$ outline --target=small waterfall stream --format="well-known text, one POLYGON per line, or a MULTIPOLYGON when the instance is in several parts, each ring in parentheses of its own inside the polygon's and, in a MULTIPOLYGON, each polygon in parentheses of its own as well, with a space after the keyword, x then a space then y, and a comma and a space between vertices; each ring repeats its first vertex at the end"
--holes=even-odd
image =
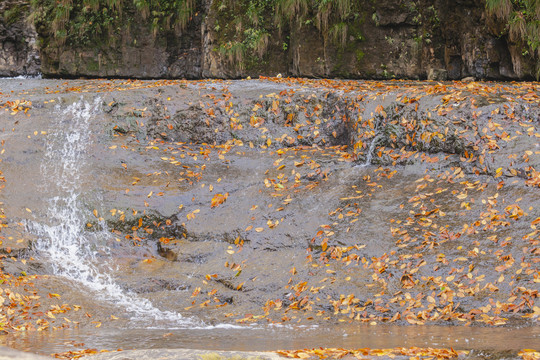
POLYGON ((371 165, 373 159, 373 155, 377 144, 381 139, 382 135, 377 133, 376 134, 371 142, 369 147, 368 150, 364 164, 361 165, 363 166, 367 166, 371 165))
POLYGON ((372 139, 369 145, 367 153, 364 162, 355 166, 360 167, 366 167, 371 165, 373 160, 373 156, 377 145, 380 142, 384 135, 381 132, 379 128, 381 127, 382 117, 379 117, 375 125, 373 138, 372 139))
POLYGON ((81 182, 86 181, 84 169, 87 156, 92 141, 91 136, 90 124, 99 112, 100 100, 98 97, 92 104, 82 99, 63 110, 57 109, 59 114, 49 134, 47 148, 41 168, 44 195, 49 199, 48 224, 31 223, 29 229, 39 237, 36 246, 37 253, 49 262, 55 274, 80 283, 84 288, 95 292, 98 299, 112 302, 124 308, 135 323, 147 326, 173 326, 180 327, 194 325, 193 320, 182 317, 179 313, 159 310, 149 301, 121 288, 111 277, 114 269, 106 265, 107 255, 111 254, 107 242, 111 237, 107 231, 86 231, 86 219, 91 217, 91 210, 83 208, 81 182))

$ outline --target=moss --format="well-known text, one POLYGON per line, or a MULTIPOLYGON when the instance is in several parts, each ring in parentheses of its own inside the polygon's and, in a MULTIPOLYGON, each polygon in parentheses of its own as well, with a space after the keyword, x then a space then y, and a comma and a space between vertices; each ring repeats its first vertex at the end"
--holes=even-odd
POLYGON ((87 64, 86 69, 91 72, 95 72, 99 71, 100 67, 98 62, 94 60, 90 60, 87 64))
POLYGON ((361 63, 365 55, 364 51, 360 50, 362 49, 357 49, 355 52, 356 62, 357 60, 357 65, 361 63))
POLYGON ((345 77, 349 74, 346 73, 346 69, 344 61, 344 51, 341 47, 337 52, 335 60, 336 60, 336 62, 332 70, 332 72, 336 74, 338 76, 345 77))
POLYGON ((337 53, 335 58, 336 62, 333 71, 337 76, 344 77, 351 77, 351 71, 359 71, 359 65, 366 54, 362 50, 362 44, 365 40, 365 39, 362 33, 362 26, 367 15, 366 13, 358 13, 354 15, 354 21, 352 20, 348 22, 348 40, 344 43, 334 43, 337 48, 337 53))
POLYGON ((4 21, 9 25, 11 25, 17 22, 22 19, 22 15, 23 11, 25 8, 25 6, 13 6, 13 7, 5 11, 3 14, 4 21))

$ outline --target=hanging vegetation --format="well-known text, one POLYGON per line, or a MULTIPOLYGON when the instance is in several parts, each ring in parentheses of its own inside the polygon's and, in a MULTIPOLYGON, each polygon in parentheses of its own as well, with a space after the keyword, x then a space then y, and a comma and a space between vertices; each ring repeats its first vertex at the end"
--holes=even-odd
POLYGON ((51 39, 55 45, 73 44, 82 45, 91 43, 101 39, 114 40, 114 35, 123 30, 129 30, 133 22, 135 13, 140 13, 144 19, 148 21, 155 36, 162 31, 174 31, 180 33, 187 27, 195 6, 195 0, 84 0, 80 1, 68 0, 31 0, 34 21, 38 27, 42 27, 51 35, 51 39))
POLYGON ((253 63, 259 64, 267 52, 272 34, 278 34, 280 39, 271 38, 277 42, 281 41, 279 46, 284 53, 289 49, 288 36, 280 36, 294 29, 300 30, 305 27, 315 27, 319 32, 324 42, 333 44, 340 49, 346 48, 351 35, 353 38, 352 42, 364 40, 359 32, 358 25, 362 23, 365 17, 364 10, 371 7, 371 4, 348 0, 245 0, 241 1, 225 0, 217 0, 213 2, 213 8, 218 14, 214 30, 219 33, 219 44, 218 51, 225 55, 227 60, 243 68, 253 63))
POLYGON ((510 41, 523 45, 523 55, 530 56, 537 61, 536 70, 536 77, 540 79, 540 0, 486 0, 486 6, 489 13, 505 22, 505 27, 503 31, 503 35, 508 35, 510 41))

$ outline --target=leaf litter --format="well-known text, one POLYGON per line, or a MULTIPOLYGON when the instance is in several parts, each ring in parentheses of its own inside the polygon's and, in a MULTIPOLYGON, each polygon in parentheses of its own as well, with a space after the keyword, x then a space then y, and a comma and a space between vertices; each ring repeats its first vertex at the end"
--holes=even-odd
MULTIPOLYGON (((113 92, 166 87, 188 87, 202 89, 201 99, 191 106, 203 115, 198 119, 211 135, 206 143, 183 133, 182 124, 162 105, 125 109, 135 121, 127 126, 123 123, 112 129, 116 144, 107 147, 111 151, 159 152, 164 168, 133 179, 131 188, 125 188, 126 194, 141 186, 159 181, 162 191, 146 193, 141 209, 112 209, 108 212, 120 223, 126 223, 126 215, 137 220, 130 230, 111 228, 119 241, 140 247, 151 234, 173 224, 151 220, 146 211, 152 198, 166 196, 170 183, 188 189, 199 186, 207 189, 208 195, 196 203, 175 205, 184 215, 180 233, 158 238, 164 247, 183 243, 189 236, 189 222, 211 214, 210 209, 226 208, 234 197, 219 179, 205 179, 207 163, 215 159, 227 167, 231 162, 228 155, 264 153, 274 159, 260 181, 260 193, 267 197, 267 204, 252 204, 253 214, 266 214, 263 221, 251 221, 225 250, 230 259, 223 266, 236 274, 231 278, 220 271, 203 277, 184 310, 215 308, 237 323, 299 323, 322 319, 326 321, 421 325, 433 323, 496 326, 527 323, 536 324, 540 315, 538 300, 540 238, 537 189, 540 185, 540 150, 538 146, 520 147, 520 143, 538 144, 539 86, 533 82, 520 84, 347 81, 280 78, 260 78, 282 90, 263 94, 248 107, 229 90, 231 81, 89 81, 73 87, 69 82, 44 92, 51 94, 113 92), (262 234, 279 228, 287 220, 279 214, 301 197, 322 187, 334 175, 333 165, 365 166, 364 175, 339 196, 337 208, 328 209, 328 221, 313 228, 304 260, 295 263, 289 281, 281 285, 285 296, 266 299, 259 312, 244 314, 221 310, 231 306, 219 292, 242 292, 258 285, 249 276, 249 257, 241 253, 253 232, 262 234), (385 252, 370 251, 370 239, 351 239, 350 233, 358 234, 369 219, 369 202, 388 193, 401 201, 384 230, 394 245, 385 252), (362 292, 335 293, 333 284, 354 283, 363 288, 362 292), (406 168, 411 165, 425 168, 423 177, 410 178, 406 168), (517 186, 527 199, 512 197, 517 186), (402 185, 397 194, 392 188, 396 182, 402 185), (220 137, 226 131, 232 138, 220 137)), ((2 296, 2 328, 5 332, 44 330, 62 314, 76 310, 69 304, 52 305, 49 311, 32 311, 40 297, 31 289, 36 275, 16 277, 3 273, 2 296)), ((398 355, 449 358, 460 355, 452 349, 331 349, 284 351, 278 353, 291 358, 398 355)), ((17 120, 21 113, 31 116, 32 101, 12 99, 13 94, 2 94, 6 112, 17 120)), ((525 349, 518 354, 525 359, 538 358, 538 351, 525 349)), ((117 112, 118 103, 112 99, 105 107, 117 112)), ((75 325, 66 318, 58 328, 75 325)), ((130 163, 121 163, 122 170, 129 171, 130 163)), ((50 298, 61 299, 61 295, 51 293, 50 298)), ((33 93, 18 94, 30 98, 33 93)))

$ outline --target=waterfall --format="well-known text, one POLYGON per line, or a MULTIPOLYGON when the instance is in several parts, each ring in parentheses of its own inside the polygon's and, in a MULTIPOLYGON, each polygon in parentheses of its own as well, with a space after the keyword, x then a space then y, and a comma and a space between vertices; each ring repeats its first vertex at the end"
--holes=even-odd
POLYGON ((122 307, 130 314, 133 321, 151 322, 161 324, 165 321, 170 326, 187 326, 193 323, 191 319, 183 318, 179 313, 159 310, 149 301, 121 288, 113 279, 111 275, 115 269, 105 263, 111 252, 107 244, 111 239, 111 235, 108 231, 86 230, 86 221, 91 215, 91 211, 84 208, 82 201, 82 183, 89 175, 84 171, 92 142, 90 124, 99 113, 101 99, 97 98, 92 104, 82 99, 63 110, 57 108, 58 115, 54 121, 49 132, 47 146, 41 169, 44 196, 48 197, 47 223, 29 223, 29 230, 37 235, 38 239, 35 247, 37 254, 49 263, 54 274, 77 282, 87 289, 95 293, 97 299, 112 302, 122 307))
POLYGON ((373 155, 376 145, 380 140, 382 137, 382 135, 380 134, 376 134, 370 144, 366 158, 364 163, 363 166, 367 166, 371 165, 372 159, 373 159, 373 155))
POLYGON ((379 117, 375 125, 373 138, 370 143, 366 156, 364 163, 355 166, 364 167, 366 167, 372 164, 373 156, 377 144, 383 137, 384 136, 379 130, 380 125, 381 127, 382 117, 379 117))

